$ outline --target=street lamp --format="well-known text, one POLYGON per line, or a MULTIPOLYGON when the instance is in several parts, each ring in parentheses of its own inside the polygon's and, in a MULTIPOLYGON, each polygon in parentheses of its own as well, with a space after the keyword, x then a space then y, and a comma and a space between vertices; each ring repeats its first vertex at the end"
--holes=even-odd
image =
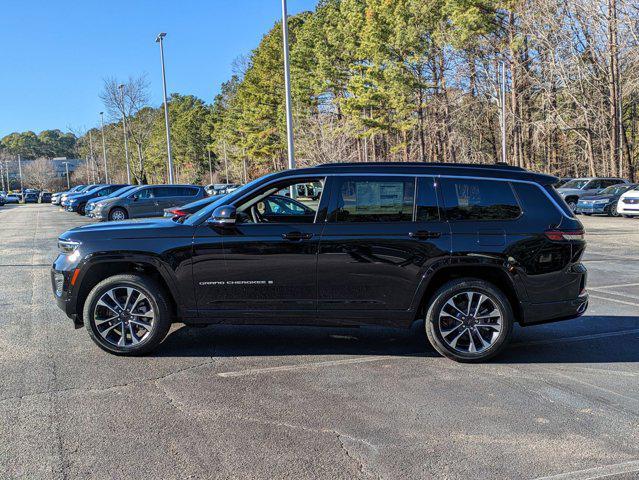
POLYGON ((122 116, 124 136, 125 158, 126 162, 127 176, 127 183, 131 185, 131 176, 129 156, 128 145, 128 139, 126 123, 124 91, 125 85, 121 84, 117 87, 119 88, 121 94, 122 110, 122 116))
POLYGON ((102 148, 103 146, 103 156, 105 176, 105 183, 109 183, 108 171, 107 164, 107 153, 105 141, 104 130, 104 112, 100 112, 101 122, 102 148))
POLYGON ((67 182, 67 188, 69 191, 70 187, 70 182, 69 171, 69 167, 68 169, 69 162, 63 162, 64 166, 65 164, 67 182))
POLYGON ((160 44, 161 64, 162 74, 164 106, 165 122, 167 143, 168 165, 169 183, 174 184, 173 171, 173 166, 170 133, 169 114, 167 96, 165 69, 163 46, 163 40, 167 34, 163 32, 158 34, 155 41, 160 44))
POLYGON ((283 40, 285 80, 286 102, 286 114, 287 136, 288 158, 288 165, 289 169, 295 168, 293 128, 290 76, 289 53, 288 27, 287 10, 287 0, 282 0, 282 20, 283 40))

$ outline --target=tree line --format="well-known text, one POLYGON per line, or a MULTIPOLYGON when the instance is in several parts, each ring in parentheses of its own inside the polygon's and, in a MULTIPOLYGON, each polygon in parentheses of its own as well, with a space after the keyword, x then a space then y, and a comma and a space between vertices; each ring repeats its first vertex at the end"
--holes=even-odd
MULTIPOLYGON (((610 175, 637 178, 639 141, 639 5, 630 0, 320 0, 316 9, 289 18, 294 127, 297 163, 302 166, 339 161, 403 161, 493 163, 502 160, 502 133, 505 125, 507 163, 561 176, 610 175), (505 79, 505 103, 500 96, 501 68, 505 79)), ((286 132, 281 24, 277 23, 250 54, 235 61, 234 72, 211 104, 191 95, 171 94, 169 109, 176 176, 180 182, 208 183, 211 168, 219 180, 245 181, 271 171, 286 168, 286 132)), ((124 134, 126 130, 131 174, 138 183, 166 181, 166 143, 162 108, 149 105, 147 79, 143 76, 126 80, 106 79, 101 96, 108 116, 104 131, 111 178, 125 180, 124 134)), ((79 156, 92 159, 84 175, 104 176, 100 127, 79 134, 73 147, 79 156)))

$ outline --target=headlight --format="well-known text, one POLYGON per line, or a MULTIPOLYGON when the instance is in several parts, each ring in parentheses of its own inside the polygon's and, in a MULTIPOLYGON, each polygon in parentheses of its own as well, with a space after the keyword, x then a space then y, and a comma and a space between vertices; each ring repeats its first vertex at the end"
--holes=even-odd
POLYGON ((58 239, 58 245, 59 251, 63 254, 67 255, 71 254, 76 251, 80 244, 81 243, 73 241, 67 240, 62 240, 58 239))

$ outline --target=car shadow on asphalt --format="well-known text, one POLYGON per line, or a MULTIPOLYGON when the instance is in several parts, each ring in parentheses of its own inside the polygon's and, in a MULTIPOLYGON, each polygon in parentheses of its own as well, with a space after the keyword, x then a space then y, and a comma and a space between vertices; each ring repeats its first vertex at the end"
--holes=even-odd
MULTIPOLYGON (((439 357, 427 340, 422 325, 416 324, 411 330, 374 327, 348 328, 281 326, 244 326, 214 325, 202 328, 196 328, 183 326, 175 328, 153 355, 159 357, 187 357, 210 356, 217 357, 321 355, 378 355, 420 357, 439 357)), ((610 363, 639 361, 639 316, 585 316, 576 320, 515 329, 512 342, 492 363, 504 364, 515 363, 610 363)))

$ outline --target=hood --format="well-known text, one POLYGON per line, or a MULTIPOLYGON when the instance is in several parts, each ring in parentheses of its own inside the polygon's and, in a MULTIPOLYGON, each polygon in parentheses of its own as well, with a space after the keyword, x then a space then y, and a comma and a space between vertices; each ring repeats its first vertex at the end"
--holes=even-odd
POLYGON ((192 236, 193 231, 193 227, 180 224, 175 222, 170 219, 160 218, 137 220, 131 220, 93 224, 76 227, 63 233, 59 238, 66 240, 73 240, 81 242, 94 240, 101 242, 118 239, 147 238, 160 238, 192 236))

